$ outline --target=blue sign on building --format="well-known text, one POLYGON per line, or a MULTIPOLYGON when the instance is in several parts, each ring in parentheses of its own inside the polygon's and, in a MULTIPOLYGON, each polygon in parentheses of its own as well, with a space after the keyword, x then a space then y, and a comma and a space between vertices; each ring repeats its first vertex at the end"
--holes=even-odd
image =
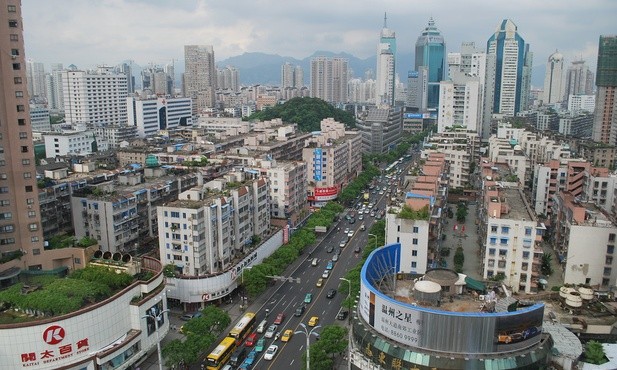
POLYGON ((315 148, 314 151, 314 180, 317 181, 321 181, 322 179, 322 149, 320 148, 315 148))

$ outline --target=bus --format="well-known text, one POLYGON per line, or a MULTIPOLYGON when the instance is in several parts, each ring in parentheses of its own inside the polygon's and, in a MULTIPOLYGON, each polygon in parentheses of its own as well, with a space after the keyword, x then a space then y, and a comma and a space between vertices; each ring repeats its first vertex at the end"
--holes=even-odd
POLYGON ((250 332, 252 331, 256 321, 256 317, 255 313, 248 312, 241 318, 231 330, 228 336, 234 338, 237 346, 241 345, 243 340, 247 337, 250 332))
POLYGON ((207 357, 206 362, 206 370, 218 370, 222 368, 229 360, 232 354, 236 348, 236 339, 229 337, 225 337, 217 346, 207 357))
POLYGON ((365 192, 363 197, 363 201, 364 205, 368 205, 369 204, 370 196, 369 192, 365 192))

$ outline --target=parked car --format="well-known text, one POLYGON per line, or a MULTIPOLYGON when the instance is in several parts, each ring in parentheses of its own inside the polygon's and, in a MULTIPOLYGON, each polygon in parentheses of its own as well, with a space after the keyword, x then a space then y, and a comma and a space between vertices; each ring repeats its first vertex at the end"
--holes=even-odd
POLYGON ((336 295, 337 291, 336 289, 330 289, 327 293, 326 297, 329 299, 331 299, 336 295))
POLYGON ((346 319, 348 315, 348 311, 342 311, 341 309, 337 315, 337 319, 340 320, 344 320, 346 319))
POLYGON ((285 314, 283 313, 279 313, 276 317, 273 323, 273 324, 278 325, 282 324, 285 319, 285 314))

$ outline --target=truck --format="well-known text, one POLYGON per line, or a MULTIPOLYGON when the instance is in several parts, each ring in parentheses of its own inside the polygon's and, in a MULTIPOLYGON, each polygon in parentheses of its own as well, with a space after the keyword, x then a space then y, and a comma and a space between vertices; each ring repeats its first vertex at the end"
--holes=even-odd
POLYGON ((325 226, 315 226, 315 230, 313 230, 317 233, 326 233, 327 231, 327 227, 325 226))

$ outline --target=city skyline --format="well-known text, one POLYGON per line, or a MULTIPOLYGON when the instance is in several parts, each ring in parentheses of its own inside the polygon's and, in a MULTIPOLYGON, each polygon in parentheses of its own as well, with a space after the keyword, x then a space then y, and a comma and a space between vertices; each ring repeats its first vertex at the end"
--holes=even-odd
MULTIPOLYGON (((318 1, 300 4, 272 2, 271 6, 246 1, 213 4, 203 1, 183 1, 177 2, 112 0, 94 3, 65 0, 50 2, 28 0, 23 2, 26 57, 47 65, 57 62, 91 68, 99 64, 116 64, 124 60, 134 60, 137 64, 166 63, 173 59, 182 61, 184 45, 195 44, 213 45, 218 60, 251 52, 261 52, 303 59, 318 50, 350 53, 363 59, 375 54, 375 36, 381 28, 384 12, 388 13, 388 27, 397 33, 398 53, 410 53, 419 34, 430 17, 434 18, 445 39, 448 51, 458 51, 462 41, 472 41, 482 48, 501 19, 511 18, 532 48, 536 65, 545 64, 548 57, 557 49, 564 55, 567 64, 580 56, 595 70, 599 35, 615 33, 611 17, 617 10, 617 3, 606 0, 594 0, 583 3, 569 3, 566 8, 560 1, 503 3, 480 1, 457 3, 442 1, 430 2, 428 7, 422 2, 385 1, 377 8, 368 1, 355 2, 352 9, 347 4, 330 2, 326 5, 318 1), (460 14, 471 14, 472 18, 460 14)), ((400 66, 403 71, 412 66, 400 66)))

